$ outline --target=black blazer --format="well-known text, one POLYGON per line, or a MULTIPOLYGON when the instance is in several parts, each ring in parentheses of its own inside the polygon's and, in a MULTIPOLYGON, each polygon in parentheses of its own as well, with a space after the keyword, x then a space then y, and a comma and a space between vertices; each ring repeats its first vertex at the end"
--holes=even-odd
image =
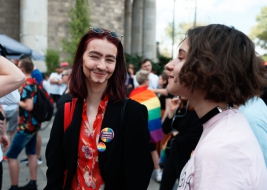
MULTIPOLYGON (((103 153, 99 152, 99 163, 101 175, 105 183, 105 190, 146 190, 148 186, 153 169, 153 163, 149 147, 150 134, 147 126, 148 118, 147 108, 133 100, 129 99, 124 112, 123 126, 120 128, 122 102, 116 104, 109 100, 102 123, 102 129, 106 127, 112 128, 114 132, 114 139, 110 142, 106 143, 106 149, 103 153)), ((64 126, 63 122, 64 118, 64 106, 60 106, 57 113, 54 121, 46 151, 46 157, 48 169, 46 174, 47 178, 47 184, 44 190, 58 190, 63 189, 64 172, 67 168, 68 173, 64 190, 70 190, 74 174, 76 173, 78 152, 78 148, 80 129, 82 117, 83 100, 79 99, 76 104, 72 122, 64 133, 64 126)))

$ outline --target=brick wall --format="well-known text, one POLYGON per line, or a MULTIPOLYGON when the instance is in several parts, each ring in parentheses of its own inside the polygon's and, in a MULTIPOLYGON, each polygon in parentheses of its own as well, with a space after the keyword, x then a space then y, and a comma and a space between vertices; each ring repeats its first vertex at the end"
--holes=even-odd
POLYGON ((20 1, 18 0, 0 0, 0 34, 4 34, 18 41, 20 40, 20 1))

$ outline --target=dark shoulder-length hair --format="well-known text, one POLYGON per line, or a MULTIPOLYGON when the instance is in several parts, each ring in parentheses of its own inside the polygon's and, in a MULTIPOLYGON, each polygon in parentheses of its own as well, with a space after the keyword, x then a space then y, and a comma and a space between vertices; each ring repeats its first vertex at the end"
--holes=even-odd
POLYGON ((69 87, 72 97, 79 98, 87 98, 88 94, 86 83, 85 76, 83 72, 83 55, 86 50, 87 46, 92 40, 97 39, 105 39, 109 42, 115 45, 117 48, 116 64, 114 72, 108 80, 108 85, 101 98, 103 99, 106 94, 108 94, 110 100, 115 102, 119 102, 124 100, 126 96, 125 86, 126 74, 126 65, 125 63, 123 47, 120 40, 111 36, 108 30, 103 29, 104 33, 103 34, 95 33, 94 31, 90 30, 81 38, 77 48, 73 64, 73 68, 70 77, 69 87))
POLYGON ((265 68, 262 60, 255 51, 254 43, 244 34, 232 27, 216 24, 210 24, 212 25, 198 27, 188 30, 186 38, 189 46, 189 50, 187 56, 186 61, 181 69, 179 76, 180 82, 185 84, 191 91, 198 90, 205 92, 205 99, 212 100, 216 102, 226 102, 238 105, 244 104, 249 99, 262 93, 263 88, 267 83, 267 77, 265 68))

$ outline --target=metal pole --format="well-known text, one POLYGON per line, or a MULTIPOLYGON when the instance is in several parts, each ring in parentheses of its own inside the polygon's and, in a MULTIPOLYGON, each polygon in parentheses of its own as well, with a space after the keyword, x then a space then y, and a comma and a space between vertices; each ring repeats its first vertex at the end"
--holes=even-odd
POLYGON ((196 26, 196 21, 197 7, 197 0, 195 0, 195 7, 194 20, 194 29, 196 26))
POLYGON ((174 57, 174 52, 173 54, 174 50, 174 41, 175 27, 175 0, 174 0, 173 9, 173 17, 172 32, 172 60, 174 57))

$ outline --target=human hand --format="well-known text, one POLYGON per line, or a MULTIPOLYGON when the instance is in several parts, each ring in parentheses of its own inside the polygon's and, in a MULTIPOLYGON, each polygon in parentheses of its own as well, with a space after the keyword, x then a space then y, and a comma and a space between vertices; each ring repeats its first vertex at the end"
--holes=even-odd
POLYGON ((3 150, 4 152, 9 148, 10 144, 10 142, 8 137, 5 133, 5 135, 2 135, 0 138, 0 142, 1 142, 3 146, 3 150))
POLYGON ((179 96, 177 96, 171 99, 170 110, 172 111, 176 111, 179 106, 180 106, 181 100, 179 96))
POLYGON ((175 112, 180 105, 181 101, 181 98, 180 100, 179 96, 172 98, 170 104, 170 109, 169 110, 168 117, 171 118, 174 116, 175 112))

